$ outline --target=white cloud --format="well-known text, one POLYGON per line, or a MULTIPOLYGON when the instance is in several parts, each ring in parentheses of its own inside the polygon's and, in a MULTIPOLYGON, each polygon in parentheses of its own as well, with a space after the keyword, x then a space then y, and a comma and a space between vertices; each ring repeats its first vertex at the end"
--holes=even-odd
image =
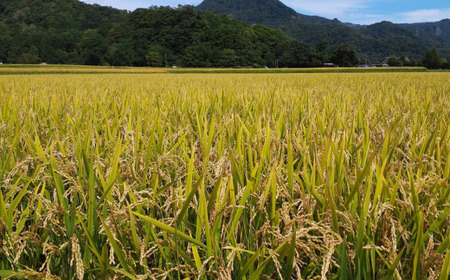
POLYGON ((324 16, 330 18, 343 18, 349 13, 358 10, 366 8, 369 1, 371 0, 343 0, 339 1, 335 0, 326 0, 320 1, 316 0, 312 1, 285 0, 284 0, 280 0, 285 4, 290 7, 300 12, 305 12, 312 15, 317 15, 324 16))
POLYGON ((390 15, 375 14, 371 15, 367 14, 356 14, 350 15, 351 22, 356 22, 362 24, 370 24, 382 21, 390 21, 394 23, 412 23, 431 22, 435 22, 439 21, 443 19, 450 18, 450 9, 421 9, 407 12, 390 14, 390 15))
POLYGON ((442 9, 423 9, 406 12, 397 13, 387 10, 381 10, 379 5, 374 6, 375 2, 387 4, 390 1, 380 0, 376 1, 372 0, 316 0, 310 1, 288 0, 280 0, 285 4, 301 13, 312 15, 317 15, 329 18, 337 18, 342 21, 363 24, 370 24, 385 20, 397 23, 431 22, 439 21, 446 18, 450 18, 450 8, 442 9))
POLYGON ((393 18, 394 23, 395 22, 403 22, 407 23, 420 22, 432 22, 439 21, 446 18, 450 18, 450 8, 448 9, 424 9, 418 10, 402 13, 397 14, 396 17, 398 18, 393 18))

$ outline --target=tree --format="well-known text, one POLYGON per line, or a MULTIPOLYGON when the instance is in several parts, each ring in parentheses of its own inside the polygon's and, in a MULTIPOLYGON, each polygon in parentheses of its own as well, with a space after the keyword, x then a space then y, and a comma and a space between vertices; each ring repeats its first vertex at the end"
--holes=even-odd
POLYGON ((355 50, 347 45, 341 45, 341 46, 333 48, 330 53, 330 59, 333 63, 342 67, 350 67, 354 66, 358 64, 358 58, 357 58, 355 50))
POLYGON ((37 64, 41 62, 40 58, 39 57, 39 51, 37 47, 36 46, 32 46, 27 53, 23 53, 23 54, 19 56, 17 63, 26 64, 37 64))
POLYGON ((409 64, 410 67, 417 67, 418 66, 418 62, 414 59, 412 59, 409 64))
POLYGON ((396 58, 398 57, 392 56, 387 59, 387 64, 390 66, 402 66, 404 65, 400 65, 400 61, 396 58))
POLYGON ((442 65, 442 59, 439 54, 435 48, 433 48, 429 51, 428 51, 423 59, 423 65, 429 69, 440 69, 442 65))
POLYGON ((450 69, 450 63, 447 59, 443 59, 442 62, 442 68, 445 69, 450 69))
POLYGON ((185 54, 183 57, 183 66, 192 67, 206 67, 211 66, 211 54, 212 56, 210 42, 205 42, 207 43, 200 43, 193 46, 190 46, 185 49, 185 54))
POLYGON ((221 52, 219 62, 219 66, 226 67, 231 67, 235 66, 238 57, 236 55, 234 50, 230 49, 225 49, 221 52))
POLYGON ((119 66, 127 66, 132 64, 134 57, 133 47, 133 43, 129 40, 125 39, 123 39, 116 43, 114 44, 108 48, 108 62, 110 65, 119 66))
POLYGON ((163 58, 161 55, 158 51, 151 50, 147 53, 146 58, 146 62, 147 66, 156 67, 161 67, 163 64, 163 58))
POLYGON ((9 50, 12 43, 12 39, 8 31, 9 31, 7 26, 5 25, 7 24, 0 23, 0 62, 6 62, 7 60, 9 50))
POLYGON ((328 52, 329 44, 328 40, 324 39, 323 39, 319 41, 316 46, 316 59, 320 61, 320 65, 318 66, 322 66, 323 64, 323 63, 327 62, 328 58, 328 52))
POLYGON ((98 30, 88 30, 84 32, 79 45, 79 51, 81 56, 81 60, 88 65, 100 65, 103 63, 103 59, 106 53, 107 48, 107 44, 105 38, 96 31, 98 30))
POLYGON ((399 59, 399 63, 403 66, 409 66, 410 64, 409 58, 408 60, 405 56, 401 56, 399 59))

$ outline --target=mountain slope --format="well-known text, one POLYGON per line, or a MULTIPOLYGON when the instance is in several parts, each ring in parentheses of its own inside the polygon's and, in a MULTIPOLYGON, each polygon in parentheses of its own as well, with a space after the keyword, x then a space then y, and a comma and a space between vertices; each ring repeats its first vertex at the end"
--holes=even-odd
POLYGON ((182 6, 175 9, 168 7, 152 7, 148 9, 138 9, 130 13, 111 8, 87 4, 74 0, 15 0, 0 2, 0 63, 35 64, 44 62, 52 64, 74 64, 132 66, 166 66, 175 65, 193 67, 226 67, 245 66, 259 67, 264 66, 273 67, 277 64, 281 67, 305 67, 310 65, 310 57, 314 54, 309 45, 299 43, 281 31, 272 29, 262 25, 249 25, 224 15, 197 12, 193 6, 182 6))
POLYGON ((316 16, 309 16, 298 14, 296 11, 277 0, 206 0, 197 6, 197 10, 202 12, 211 11, 220 14, 231 14, 236 19, 251 24, 257 23, 276 28, 282 25, 299 22, 314 24, 325 24, 331 22, 331 20, 316 16))
POLYGON ((98 28, 103 25, 113 23, 119 21, 127 12, 113 8, 101 6, 96 4, 92 5, 81 2, 77 0, 54 0, 50 1, 34 0, 10 0, 0 2, 0 21, 18 27, 23 27, 33 25, 37 27, 49 28, 50 27, 54 28, 84 30, 98 28))
POLYGON ((450 40, 450 19, 445 19, 438 22, 419 23, 409 24, 401 24, 401 26, 409 28, 430 34, 439 36, 445 39, 450 40))
POLYGON ((104 36, 113 23, 121 20, 127 12, 112 8, 86 4, 77 0, 12 0, 0 2, 0 61, 14 63, 37 63, 41 62, 56 63, 82 63, 78 58, 77 48, 86 30, 93 29, 104 36))
POLYGON ((228 14, 241 21, 251 24, 263 24, 275 28, 279 28, 299 41, 315 45, 324 38, 332 45, 348 44, 356 49, 361 58, 367 54, 373 62, 379 62, 391 55, 404 56, 415 59, 421 58, 425 52, 433 47, 437 48, 442 55, 450 58, 450 41, 447 36, 447 31, 450 32, 450 28, 447 28, 447 21, 442 21, 439 25, 440 37, 429 31, 433 28, 427 25, 416 25, 406 26, 385 22, 368 26, 360 26, 356 28, 348 24, 344 24, 337 20, 329 20, 324 18, 301 15, 277 0, 247 0, 205 0, 196 8, 201 11, 210 10, 220 14, 228 14))
POLYGON ((363 27, 359 31, 366 36, 370 38, 370 40, 358 46, 364 51, 370 55, 383 54, 383 57, 387 57, 392 55, 401 56, 417 59, 421 58, 426 52, 432 48, 437 48, 444 57, 450 57, 450 41, 448 41, 443 38, 421 31, 408 28, 389 22, 384 21, 379 23, 363 27))

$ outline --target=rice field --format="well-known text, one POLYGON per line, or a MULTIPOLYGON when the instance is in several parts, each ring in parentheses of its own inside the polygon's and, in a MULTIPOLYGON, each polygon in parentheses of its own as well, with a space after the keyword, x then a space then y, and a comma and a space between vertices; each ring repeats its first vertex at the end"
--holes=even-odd
POLYGON ((26 74, 31 75, 54 74, 60 75, 65 74, 151 74, 160 73, 183 74, 261 74, 300 73, 364 73, 409 72, 423 72, 430 71, 423 67, 382 67, 378 68, 374 67, 368 68, 351 67, 341 68, 272 68, 268 69, 262 68, 173 68, 127 67, 123 66, 119 67, 109 66, 110 67, 100 66, 59 65, 16 65, 6 64, 0 66, 0 76, 5 75, 22 75, 26 74))
POLYGON ((0 279, 315 279, 449 279, 450 255, 450 73, 252 74, 220 74, 114 73, 82 74, 83 69, 74 74, 0 75, 0 279))

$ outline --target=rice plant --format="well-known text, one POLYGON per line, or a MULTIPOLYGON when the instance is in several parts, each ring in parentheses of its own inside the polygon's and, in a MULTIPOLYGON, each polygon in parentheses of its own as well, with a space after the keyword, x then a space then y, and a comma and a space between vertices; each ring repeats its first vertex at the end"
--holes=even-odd
POLYGON ((286 74, 195 74, 106 74, 25 75, 0 76, 0 279, 329 279, 448 279, 450 264, 450 73, 286 74))

